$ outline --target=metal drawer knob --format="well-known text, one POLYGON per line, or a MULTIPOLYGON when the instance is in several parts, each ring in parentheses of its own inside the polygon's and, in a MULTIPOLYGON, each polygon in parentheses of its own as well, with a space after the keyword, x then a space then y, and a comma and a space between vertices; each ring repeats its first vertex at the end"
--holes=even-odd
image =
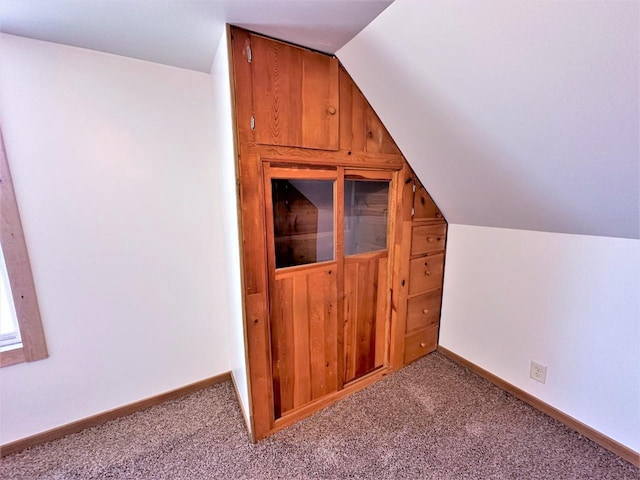
POLYGON ((426 343, 425 342, 421 342, 420 345, 421 349, 422 348, 426 347, 426 343))

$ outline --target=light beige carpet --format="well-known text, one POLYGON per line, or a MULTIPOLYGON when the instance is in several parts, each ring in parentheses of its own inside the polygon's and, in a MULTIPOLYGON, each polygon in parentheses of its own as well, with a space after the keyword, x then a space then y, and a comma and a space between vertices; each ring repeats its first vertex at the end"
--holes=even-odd
POLYGON ((5 458, 0 467, 0 478, 9 479, 270 479, 278 478, 311 479, 640 479, 640 470, 436 353, 428 356, 378 383, 255 445, 249 443, 231 383, 223 383, 197 393, 59 440, 5 458))

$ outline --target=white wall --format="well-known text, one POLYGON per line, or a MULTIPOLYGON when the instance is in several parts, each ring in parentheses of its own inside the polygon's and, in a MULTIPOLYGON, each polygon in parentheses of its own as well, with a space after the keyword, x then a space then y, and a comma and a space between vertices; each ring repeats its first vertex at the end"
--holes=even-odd
POLYGON ((216 162, 218 166, 219 189, 222 206, 222 229, 224 249, 225 284, 227 288, 225 297, 230 321, 231 336, 230 353, 231 369, 247 425, 250 429, 248 420, 250 409, 244 335, 242 303, 237 198, 233 125, 231 102, 230 73, 228 44, 225 30, 219 42, 211 72, 214 96, 216 100, 214 113, 215 117, 216 162))
POLYGON ((50 358, 0 369, 0 443, 5 443, 231 370, 229 333, 221 210, 215 164, 214 103, 209 75, 76 48, 4 35, 0 37, 0 118, 32 266, 50 358))
POLYGON ((571 235, 457 225, 450 225, 448 242, 440 337, 440 344, 468 360, 632 449, 640 453, 640 240, 571 235), (542 384, 528 378, 531 360, 548 366, 546 383, 542 384))
POLYGON ((359 86, 451 224, 447 253, 440 344, 636 451, 640 451, 640 248, 637 240, 640 236, 640 9, 638 2, 596 1, 519 2, 487 0, 397 0, 337 54, 359 86), (550 367, 545 386, 527 378, 531 359, 550 367))
POLYGON ((452 223, 640 239, 640 1, 596 1, 423 0, 397 0, 337 54, 360 87, 447 218, 452 223))

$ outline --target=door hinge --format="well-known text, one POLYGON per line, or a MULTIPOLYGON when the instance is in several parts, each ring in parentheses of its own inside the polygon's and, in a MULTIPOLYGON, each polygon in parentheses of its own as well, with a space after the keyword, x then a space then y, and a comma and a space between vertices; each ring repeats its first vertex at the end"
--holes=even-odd
POLYGON ((255 130, 255 118, 252 114, 250 121, 250 124, 251 130, 255 130))
POLYGON ((250 45, 247 45, 246 50, 246 54, 248 62, 249 63, 253 62, 252 61, 252 50, 250 45))
POLYGON ((413 206, 411 209, 411 217, 414 217, 415 215, 415 209, 413 206))
POLYGON ((416 190, 416 186, 415 182, 414 181, 412 188, 414 193, 416 190))

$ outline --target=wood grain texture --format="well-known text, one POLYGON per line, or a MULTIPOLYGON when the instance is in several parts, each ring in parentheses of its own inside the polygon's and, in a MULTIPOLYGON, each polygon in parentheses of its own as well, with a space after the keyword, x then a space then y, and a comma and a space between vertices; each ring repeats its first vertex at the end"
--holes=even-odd
POLYGON ((19 348, 3 352, 0 352, 0 367, 4 367, 20 363, 27 361, 25 353, 24 348, 19 348))
POLYGON ((345 397, 365 388, 375 382, 392 373, 391 367, 382 367, 345 386, 342 389, 319 398, 300 408, 294 410, 275 421, 273 429, 265 434, 265 436, 276 432, 328 406, 345 397))
POLYGON ((438 324, 424 329, 419 330, 407 335, 405 341, 404 363, 407 364, 435 350, 437 346, 438 336, 438 324))
POLYGON ((339 85, 338 62, 335 58, 251 34, 252 61, 251 66, 253 90, 253 108, 255 120, 255 141, 264 144, 303 147, 312 149, 339 150, 339 85))
POLYGON ((411 245, 413 194, 414 177, 409 165, 405 166, 399 174, 400 178, 397 195, 397 207, 398 225, 396 229, 395 246, 395 258, 393 268, 393 291, 391 309, 391 317, 390 358, 392 367, 399 370, 404 364, 405 334, 407 310, 407 300, 409 292, 409 270, 410 264, 409 260, 411 245))
POLYGON ((438 325, 440 317, 442 289, 439 288, 423 294, 409 298, 407 306, 407 310, 406 333, 411 333, 417 330, 438 325))
POLYGON ((228 371, 219 375, 212 377, 151 397, 119 407, 88 417, 22 439, 7 443, 0 446, 0 457, 15 453, 37 445, 55 440, 80 431, 100 425, 112 420, 149 408, 155 405, 187 395, 231 379, 231 375, 228 371))
POLYGON ((425 292, 442 286, 444 265, 444 254, 441 253, 431 256, 417 258, 410 261, 409 288, 409 295, 413 295, 425 292))
POLYGON ((22 359, 27 362, 40 360, 48 357, 47 349, 27 247, 24 235, 3 138, 1 129, 0 132, 0 243, 4 257, 22 341, 22 348, 17 352, 0 352, 0 366, 6 366, 18 363, 22 359))
POLYGON ((412 232, 412 240, 411 255, 426 254, 444 250, 446 241, 446 227, 445 223, 440 225, 414 225, 412 232))
POLYGON ((399 150, 392 138, 375 112, 344 68, 340 66, 340 140, 339 144, 341 150, 348 150, 352 152, 384 153, 399 154, 399 150))
POLYGON ((313 165, 321 167, 336 167, 399 170, 404 166, 404 159, 400 154, 351 152, 342 150, 334 152, 293 147, 261 145, 250 143, 243 146, 247 153, 256 154, 265 160, 293 165, 313 165))
POLYGON ((234 131, 237 146, 238 145, 255 142, 254 132, 251 128, 251 116, 253 115, 252 94, 253 87, 251 76, 251 66, 246 55, 251 44, 249 32, 233 27, 229 27, 228 32, 229 43, 230 75, 231 73, 232 112, 235 126, 234 131))
POLYGON ((414 220, 429 219, 443 221, 444 217, 435 203, 422 184, 416 180, 417 184, 414 199, 414 220))
POLYGON ((274 395, 276 419, 285 414, 337 389, 337 360, 338 352, 337 339, 338 321, 336 284, 334 280, 336 273, 336 263, 310 269, 306 269, 293 275, 289 273, 280 279, 276 272, 274 302, 271 312, 274 395))
POLYGON ((450 359, 473 372, 479 376, 549 416, 559 421, 568 427, 591 440, 634 465, 640 468, 640 454, 592 428, 576 419, 504 380, 463 357, 442 346, 438 346, 438 351, 450 359))
MULTIPOLYGON (((444 223, 430 204, 419 210, 414 221, 411 210, 422 194, 414 195, 413 186, 417 179, 378 117, 348 74, 335 59, 251 34, 233 27, 230 31, 233 69, 234 110, 236 115, 239 190, 241 203, 241 238, 244 306, 252 422, 255 438, 259 439, 371 382, 404 363, 406 321, 409 298, 425 292, 409 294, 412 226, 444 223), (270 170, 275 171, 286 167, 300 178, 308 178, 303 170, 321 170, 336 179, 334 191, 335 224, 335 261, 274 269, 273 232, 268 229, 273 215, 268 179, 270 170), (391 179, 386 256, 352 265, 343 256, 348 235, 344 231, 344 178, 351 174, 363 178, 391 179), (335 268, 333 284, 315 276, 318 271, 325 272, 330 264, 335 268), (256 130, 251 130, 249 121, 252 114, 256 119, 256 130), (248 62, 246 46, 253 49, 252 62, 248 62), (324 367, 331 366, 329 374, 315 375, 324 367), (351 312, 352 318, 344 325, 346 310, 351 312), (359 292, 347 304, 347 298, 355 289, 359 292)), ((379 241, 367 242, 367 237, 382 238, 379 220, 372 215, 357 233, 359 242, 369 249, 379 248, 379 241)), ((360 210, 365 215, 376 201, 360 210)))
POLYGON ((388 290, 387 267, 388 252, 384 251, 376 254, 360 255, 345 258, 344 290, 345 294, 344 309, 344 384, 367 374, 383 364, 385 346, 384 337, 385 325, 387 317, 386 295, 379 296, 388 290))

